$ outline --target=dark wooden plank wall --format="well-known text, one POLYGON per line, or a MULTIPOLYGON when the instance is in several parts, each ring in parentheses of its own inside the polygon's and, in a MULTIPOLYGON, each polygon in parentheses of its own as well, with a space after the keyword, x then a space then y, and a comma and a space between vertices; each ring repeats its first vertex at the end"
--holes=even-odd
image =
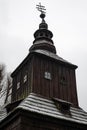
POLYGON ((75 70, 69 67, 67 67, 64 65, 62 65, 57 62, 55 62, 46 57, 42 56, 36 56, 34 57, 33 78, 33 89, 32 91, 36 93, 40 94, 47 97, 54 97, 58 98, 74 103, 75 106, 78 106, 77 94, 76 85, 75 74, 75 70), (49 80, 44 78, 44 74, 46 71, 51 73, 52 80, 49 80), (65 81, 62 81, 63 80, 65 81))
POLYGON ((31 79, 32 75, 31 77, 32 72, 31 74, 32 68, 32 61, 27 61, 27 63, 22 66, 22 67, 16 74, 13 78, 13 84, 12 89, 13 87, 12 92, 12 102, 19 100, 26 97, 26 95, 27 97, 31 90, 31 79), (27 80, 24 84, 24 76, 27 75, 27 80), (17 89, 17 83, 20 82, 20 87, 21 88, 17 89))
POLYGON ((20 119, 22 118, 15 118, 15 120, 11 120, 8 124, 4 125, 0 130, 21 130, 21 122, 20 124, 21 120, 20 119))
POLYGON ((16 74, 13 78, 13 88, 12 97, 12 101, 17 101, 15 100, 21 99, 27 96, 30 92, 34 92, 42 95, 49 98, 50 97, 54 97, 58 98, 74 103, 75 106, 78 106, 77 93, 76 87, 75 70, 70 68, 71 67, 67 67, 64 65, 62 65, 57 62, 53 61, 50 59, 42 55, 40 56, 35 55, 32 59, 31 61, 27 61, 27 62, 16 74), (46 72, 50 72, 51 74, 52 80, 49 80, 44 78, 44 73, 46 72), (27 82, 23 83, 23 79, 26 74, 27 74, 27 82), (17 83, 20 82, 20 87, 17 91, 17 83), (64 78, 66 79, 63 79, 64 78), (63 80, 65 81, 62 81, 63 80))
POLYGON ((40 115, 37 113, 30 113, 27 111, 20 111, 20 115, 17 116, 17 117, 13 115, 13 117, 11 121, 9 117, 9 121, 8 123, 4 122, 7 123, 3 125, 5 126, 0 127, 1 128, 0 130, 87 130, 87 125, 76 123, 70 121, 62 120, 50 117, 49 115, 49 117, 44 115, 40 115))
POLYGON ((23 129, 28 130, 86 130, 86 128, 87 126, 82 125, 77 123, 77 124, 72 122, 64 121, 49 117, 44 118, 46 117, 44 115, 40 117, 40 115, 37 115, 37 119, 35 116, 34 118, 32 113, 32 117, 28 117, 28 113, 26 117, 24 115, 21 119, 21 127, 22 129, 20 130, 25 130, 23 129))

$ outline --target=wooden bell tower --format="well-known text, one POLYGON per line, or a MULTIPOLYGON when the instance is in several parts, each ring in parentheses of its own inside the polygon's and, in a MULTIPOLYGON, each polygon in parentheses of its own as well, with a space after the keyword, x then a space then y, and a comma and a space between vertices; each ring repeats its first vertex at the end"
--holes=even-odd
POLYGON ((42 19, 41 23, 39 25, 39 29, 35 31, 34 36, 35 39, 32 46, 30 47, 28 56, 24 59, 24 60, 12 74, 13 81, 12 98, 12 102, 17 101, 23 99, 29 95, 31 93, 35 93, 44 97, 49 98, 56 98, 61 99, 68 102, 72 103, 74 107, 75 106, 78 107, 78 100, 77 96, 76 83, 75 70, 77 67, 77 66, 72 64, 60 57, 56 54, 56 49, 52 40, 53 34, 49 29, 48 31, 48 26, 44 19, 45 19, 45 10, 44 6, 38 5, 40 6, 37 5, 38 10, 41 12, 40 18, 42 19))
POLYGON ((53 42, 52 38, 53 36, 52 32, 48 29, 48 25, 45 21, 45 8, 40 4, 36 6, 41 13, 40 18, 42 19, 41 23, 39 25, 39 29, 35 31, 34 36, 34 41, 32 46, 30 47, 28 55, 12 74, 13 81, 12 92, 12 101, 11 103, 6 105, 3 110, 2 108, 0 111, 0 130, 54 130, 87 130, 87 113, 79 107, 78 102, 76 86, 76 82, 75 71, 77 67, 78 66, 74 65, 60 57, 56 54, 56 49, 53 42))

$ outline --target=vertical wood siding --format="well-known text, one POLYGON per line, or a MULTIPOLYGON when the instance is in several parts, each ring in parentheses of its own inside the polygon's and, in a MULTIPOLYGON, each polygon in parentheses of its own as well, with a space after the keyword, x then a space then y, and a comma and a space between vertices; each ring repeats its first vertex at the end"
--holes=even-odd
POLYGON ((34 57, 33 74, 33 92, 40 94, 49 98, 54 97, 62 99, 70 102, 77 106, 78 106, 77 94, 76 87, 75 74, 75 70, 69 67, 67 67, 64 65, 59 64, 61 63, 55 62, 46 57, 42 56, 36 56, 34 57), (45 78, 44 75, 45 72, 50 72, 52 79, 50 80, 45 78))
POLYGON ((42 95, 49 98, 55 97, 58 98, 68 101, 72 103, 76 106, 78 106, 77 94, 76 85, 75 74, 75 70, 71 68, 59 63, 59 62, 54 61, 51 59, 42 55, 33 55, 31 62, 29 59, 24 65, 16 74, 13 78, 13 88, 12 97, 12 101, 15 101, 26 97, 30 92, 34 92, 42 95), (49 72, 51 75, 51 79, 47 79, 44 77, 45 73, 45 72, 49 72), (23 82, 25 74, 26 76, 27 74, 27 81, 25 83, 23 82), (17 89, 17 83, 20 82, 20 87, 21 88, 17 89))
POLYGON ((31 74, 32 68, 32 61, 30 62, 29 60, 16 74, 13 78, 13 82, 12 93, 12 102, 15 101, 25 98, 27 95, 28 97, 29 92, 30 94, 31 88, 31 84, 32 86, 31 81, 31 79, 32 75, 31 77, 32 72, 31 74), (20 87, 21 88, 17 89, 17 83, 20 82, 20 87), (27 75, 27 79, 25 83, 24 81, 24 76, 27 75))

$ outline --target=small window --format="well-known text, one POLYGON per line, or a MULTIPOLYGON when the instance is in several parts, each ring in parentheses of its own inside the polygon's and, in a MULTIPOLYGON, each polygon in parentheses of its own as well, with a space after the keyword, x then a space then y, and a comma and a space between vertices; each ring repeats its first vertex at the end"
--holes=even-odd
POLYGON ((65 76, 61 76, 60 78, 60 82, 62 85, 66 85, 67 83, 66 77, 65 76))
POLYGON ((47 79, 51 80, 51 73, 49 72, 45 72, 44 78, 45 77, 47 79))
POLYGON ((20 82, 18 82, 17 85, 17 89, 21 88, 20 87, 20 82))
POLYGON ((25 75, 24 78, 24 84, 27 80, 27 75, 25 75))

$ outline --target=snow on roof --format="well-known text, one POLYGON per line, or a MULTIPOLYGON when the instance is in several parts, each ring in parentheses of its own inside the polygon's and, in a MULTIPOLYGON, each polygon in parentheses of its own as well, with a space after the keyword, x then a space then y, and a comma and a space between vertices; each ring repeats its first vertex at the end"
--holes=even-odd
POLYGON ((8 115, 7 114, 6 109, 0 108, 0 121, 4 120, 3 119, 14 112, 14 111, 19 109, 28 111, 28 112, 32 112, 40 114, 45 116, 52 117, 56 119, 59 119, 68 121, 77 123, 87 125, 87 113, 83 110, 79 108, 71 107, 70 108, 70 114, 68 113, 64 113, 58 109, 58 108, 55 103, 54 100, 48 99, 45 98, 39 95, 32 93, 30 94, 29 95, 29 96, 22 101, 21 102, 12 112, 8 113, 8 115))
POLYGON ((66 114, 62 113, 56 106, 53 100, 49 99, 46 99, 42 97, 35 94, 31 93, 26 99, 22 101, 16 109, 21 109, 29 111, 38 113, 44 115, 56 118, 65 120, 74 122, 82 124, 86 124, 87 126, 87 113, 81 109, 79 108, 70 107, 70 112, 71 114, 66 113, 68 114, 66 114))
POLYGON ((77 68, 77 66, 71 63, 59 56, 53 53, 46 50, 40 50, 42 49, 38 50, 40 49, 36 50, 35 50, 31 52, 36 52, 36 53, 44 55, 56 60, 61 62, 64 63, 65 63, 74 67, 77 68))

